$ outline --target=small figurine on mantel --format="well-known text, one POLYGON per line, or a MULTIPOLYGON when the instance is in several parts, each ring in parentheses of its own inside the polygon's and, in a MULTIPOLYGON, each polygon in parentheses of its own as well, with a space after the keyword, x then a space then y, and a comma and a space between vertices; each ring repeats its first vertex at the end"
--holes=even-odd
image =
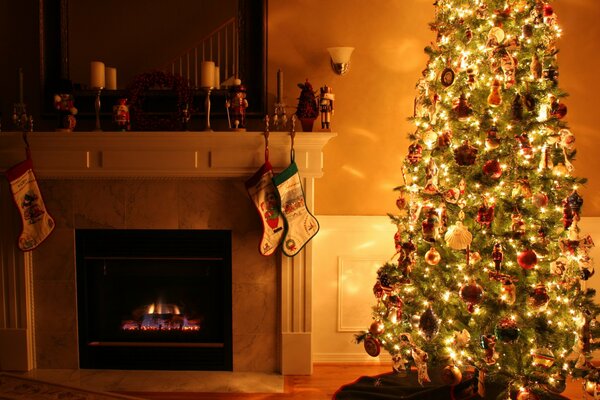
POLYGON ((319 105, 320 112, 321 116, 321 128, 324 130, 330 130, 331 118, 334 112, 334 95, 331 88, 325 85, 320 88, 319 105))
POLYGON ((113 106, 113 119, 116 126, 120 131, 130 131, 130 118, 129 107, 127 103, 127 98, 121 98, 117 100, 117 104, 113 106))
POLYGON ((230 129, 237 131, 245 131, 245 122, 246 110, 248 106, 248 102, 246 98, 246 90, 245 86, 241 84, 241 80, 236 79, 233 86, 230 91, 226 104, 229 125, 230 129))
POLYGON ((54 95, 54 107, 58 113, 58 126, 55 131, 62 132, 71 132, 76 126, 76 116, 78 112, 77 108, 74 106, 74 102, 72 82, 65 79, 60 82, 58 86, 58 93, 54 95))

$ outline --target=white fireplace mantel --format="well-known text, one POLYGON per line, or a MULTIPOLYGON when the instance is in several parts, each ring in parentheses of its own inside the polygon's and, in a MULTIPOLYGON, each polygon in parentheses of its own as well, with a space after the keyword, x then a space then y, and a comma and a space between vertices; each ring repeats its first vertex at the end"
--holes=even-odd
MULTIPOLYGON (((264 162, 264 135, 260 132, 87 132, 78 133, 37 132, 28 134, 35 173, 38 179, 159 179, 186 178, 244 179, 250 177, 264 162)), ((0 285, 0 319, 0 370, 28 370, 35 367, 32 272, 32 254, 19 252, 15 244, 21 228, 6 179, 0 182, 0 216, 4 223, 0 232, 0 285)), ((280 328, 280 367, 283 374, 312 374, 312 246, 310 242, 299 254, 292 258, 281 255, 280 328)), ((308 208, 314 209, 314 179, 323 176, 323 147, 337 134, 326 132, 295 134, 295 158, 303 184, 308 208)), ((5 171, 25 158, 25 148, 21 132, 2 132, 0 136, 0 171, 5 171)), ((289 133, 271 132, 269 136, 269 158, 276 172, 289 165, 291 139, 289 133)))
MULTIPOLYGON (((36 176, 46 179, 121 178, 231 178, 251 176, 264 162, 264 136, 262 132, 86 132, 78 133, 36 132, 28 134, 36 176)), ((294 142, 295 160, 302 176, 308 178, 322 177, 322 149, 336 133, 324 132, 311 133, 296 133, 294 142)), ((0 133, 0 169, 4 170, 24 159, 24 144, 21 133, 0 133)), ((290 162, 291 136, 285 132, 270 132, 269 137, 270 162, 277 171, 285 168, 290 162)))

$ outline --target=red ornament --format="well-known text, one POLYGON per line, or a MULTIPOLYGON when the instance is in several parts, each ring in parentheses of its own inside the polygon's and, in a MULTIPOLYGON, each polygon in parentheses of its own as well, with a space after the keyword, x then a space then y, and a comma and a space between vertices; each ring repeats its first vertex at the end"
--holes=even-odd
POLYGON ((367 337, 364 341, 364 346, 365 350, 369 355, 373 357, 377 357, 380 353, 381 347, 380 341, 375 338, 371 337, 367 337))
POLYGON ((454 151, 454 157, 457 164, 461 166, 469 166, 474 164, 476 160, 478 149, 470 145, 469 141, 465 141, 461 146, 457 147, 454 151))
POLYGON ((502 174, 502 169, 500 164, 497 160, 493 159, 488 161, 484 164, 483 168, 483 172, 485 175, 490 177, 494 179, 499 179, 502 174))
POLYGON ((463 286, 460 290, 460 296, 467 304, 467 310, 471 313, 474 311, 474 307, 482 301, 484 293, 483 288, 474 281, 472 281, 468 284, 463 286))
POLYGON ((407 158, 408 160, 411 164, 415 164, 421 161, 423 149, 421 145, 417 143, 413 143, 409 146, 408 150, 408 154, 407 158))
POLYGON ((369 329, 369 331, 372 335, 376 336, 380 335, 385 332, 385 327, 382 321, 373 321, 369 329))
POLYGON ((478 210, 476 221, 483 226, 489 228, 494 218, 494 213, 495 205, 488 206, 486 201, 484 201, 484 205, 483 203, 478 210))
POLYGON ((529 270, 533 268, 537 265, 537 257, 536 253, 532 250, 531 249, 527 249, 518 254, 517 259, 518 264, 524 269, 529 270))

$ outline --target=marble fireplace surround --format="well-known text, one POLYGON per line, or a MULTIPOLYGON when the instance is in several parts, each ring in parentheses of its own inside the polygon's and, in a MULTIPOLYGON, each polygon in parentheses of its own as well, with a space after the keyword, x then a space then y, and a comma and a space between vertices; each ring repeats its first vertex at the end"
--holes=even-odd
MULTIPOLYGON (((56 230, 37 250, 22 254, 14 245, 21 224, 4 179, 1 189, 0 216, 11 223, 1 226, 1 253, 0 370, 78 369, 74 247, 74 232, 80 228, 156 229, 228 229, 232 230, 233 306, 233 372, 258 372, 290 374, 310 374, 312 370, 311 343, 311 286, 312 250, 310 244, 296 257, 261 257, 256 249, 262 230, 258 216, 246 193, 243 182, 263 163, 264 137, 259 132, 204 132, 66 133, 40 132, 29 135, 36 174, 47 208, 56 221, 56 230)), ((323 175, 322 149, 335 133, 297 133, 295 140, 296 159, 303 182, 308 207, 312 208, 314 200, 314 179, 323 175)), ((0 168, 4 170, 23 159, 23 145, 19 133, 0 135, 0 168)), ((276 171, 289 164, 290 135, 284 133, 270 133, 270 159, 276 171)))

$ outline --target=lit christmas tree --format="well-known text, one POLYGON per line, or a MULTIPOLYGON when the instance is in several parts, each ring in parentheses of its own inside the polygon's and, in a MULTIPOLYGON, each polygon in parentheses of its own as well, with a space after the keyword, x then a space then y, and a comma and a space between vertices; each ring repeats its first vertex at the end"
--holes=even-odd
POLYGON ((446 384, 458 384, 465 369, 480 371, 486 382, 500 382, 510 397, 534 399, 546 393, 562 393, 567 375, 586 377, 586 391, 594 395, 599 379, 589 360, 596 331, 595 317, 600 310, 593 302, 595 291, 586 288, 586 281, 594 272, 589 252, 594 243, 578 229, 583 201, 576 189, 586 181, 573 175, 574 138, 565 121, 565 93, 559 88, 556 42, 562 33, 550 0, 436 0, 434 22, 430 25, 437 35, 435 42, 424 50, 430 58, 418 84, 413 121, 416 126, 403 167, 404 184, 400 186, 396 212, 390 216, 397 227, 395 257, 379 269, 374 291, 377 300, 370 329, 356 337, 374 357, 384 348, 392 355, 394 371, 417 367, 420 382, 427 382, 431 367, 440 368, 446 384))

